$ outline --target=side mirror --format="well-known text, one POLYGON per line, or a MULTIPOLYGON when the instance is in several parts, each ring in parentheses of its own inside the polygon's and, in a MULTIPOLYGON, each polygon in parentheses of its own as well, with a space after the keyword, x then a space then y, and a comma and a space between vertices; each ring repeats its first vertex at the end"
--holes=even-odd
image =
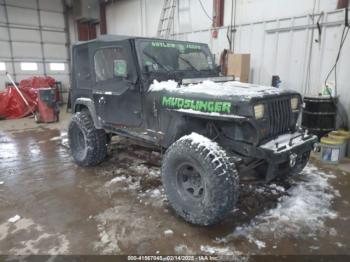
POLYGON ((144 69, 146 73, 150 73, 150 72, 154 71, 153 66, 152 64, 148 64, 144 66, 144 69))
POLYGON ((118 59, 119 60, 114 60, 114 67, 113 69, 115 78, 116 77, 127 78, 128 74, 128 72, 126 60, 122 60, 118 59))

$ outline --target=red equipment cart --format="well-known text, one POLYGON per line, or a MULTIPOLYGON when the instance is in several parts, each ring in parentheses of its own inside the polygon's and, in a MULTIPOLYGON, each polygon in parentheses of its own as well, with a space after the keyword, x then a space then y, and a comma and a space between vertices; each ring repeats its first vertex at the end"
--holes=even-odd
POLYGON ((38 90, 38 104, 37 109, 35 113, 35 121, 38 123, 43 123, 58 122, 59 120, 59 107, 58 102, 56 96, 56 89, 54 88, 41 88, 39 89, 38 90))

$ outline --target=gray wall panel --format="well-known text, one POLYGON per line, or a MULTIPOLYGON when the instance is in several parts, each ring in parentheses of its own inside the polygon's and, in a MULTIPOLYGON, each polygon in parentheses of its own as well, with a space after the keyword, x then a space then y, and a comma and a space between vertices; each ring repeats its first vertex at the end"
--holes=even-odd
POLYGON ((64 18, 63 14, 56 13, 52 12, 40 11, 41 20, 42 26, 64 28, 64 18))
POLYGON ((9 23, 20 24, 35 26, 39 26, 39 21, 38 17, 37 12, 36 10, 26 9, 8 6, 7 9, 8 11, 9 23))
POLYGON ((10 52, 10 46, 8 42, 0 42, 0 56, 1 58, 6 57, 4 58, 9 58, 11 57, 10 52))
POLYGON ((41 51, 41 46, 40 44, 32 43, 25 43, 13 42, 13 54, 15 58, 34 58, 32 57, 38 58, 42 58, 41 51))
POLYGON ((60 45, 44 44, 44 53, 45 57, 49 58, 66 59, 67 59, 67 50, 65 46, 64 45, 60 45))
POLYGON ((38 30, 32 30, 22 29, 12 28, 11 30, 10 28, 11 38, 14 41, 27 41, 29 42, 34 41, 40 43, 40 31, 38 30))
POLYGON ((6 0, 6 4, 10 5, 14 5, 23 7, 32 8, 37 8, 36 0, 6 0))
POLYGON ((5 13, 4 6, 2 5, 0 5, 0 21, 1 23, 5 23, 6 21, 5 17, 5 13))
MULTIPOLYGON (((3 87, 4 85, 7 81, 7 77, 5 75, 1 74, 0 77, 0 82, 3 87)), ((1 90, 2 92, 2 89, 1 90)))
POLYGON ((44 31, 43 33, 42 31, 43 41, 44 42, 52 42, 65 44, 66 42, 66 33, 62 32, 52 32, 44 31))
POLYGON ((0 40, 6 40, 10 39, 8 37, 8 32, 7 28, 3 27, 0 27, 0 40))
POLYGON ((62 4, 60 0, 39 0, 39 5, 40 9, 47 10, 49 10, 59 12, 63 12, 63 9, 62 4))

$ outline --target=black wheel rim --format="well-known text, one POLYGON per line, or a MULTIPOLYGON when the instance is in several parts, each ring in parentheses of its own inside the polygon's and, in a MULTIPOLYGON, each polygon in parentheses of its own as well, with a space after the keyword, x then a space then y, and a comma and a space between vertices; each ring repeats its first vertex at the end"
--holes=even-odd
POLYGON ((177 184, 178 190, 180 194, 184 199, 188 199, 189 198, 194 201, 200 201, 204 196, 204 182, 202 177, 200 173, 196 167, 189 163, 184 163, 178 167, 176 177, 177 175, 177 184))

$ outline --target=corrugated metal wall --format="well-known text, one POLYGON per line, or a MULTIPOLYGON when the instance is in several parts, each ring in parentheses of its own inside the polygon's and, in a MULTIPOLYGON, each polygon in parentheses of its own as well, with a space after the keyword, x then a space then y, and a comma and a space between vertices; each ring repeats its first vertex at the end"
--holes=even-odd
MULTIPOLYGON (((334 62, 339 45, 344 21, 344 10, 327 12, 323 14, 321 18, 323 24, 321 37, 320 40, 316 28, 312 25, 310 15, 305 15, 257 22, 237 24, 237 31, 235 39, 235 52, 240 53, 251 53, 252 63, 251 81, 256 83, 267 84, 271 84, 271 75, 279 75, 281 78, 285 87, 292 88, 304 93, 317 94, 318 90, 323 84, 326 75, 334 62), (308 76, 307 69, 310 61, 311 62, 310 81, 308 76), (310 60, 310 46, 312 46, 311 55, 310 60)), ((203 30, 188 32, 174 34, 174 38, 185 40, 206 42, 210 44, 213 52, 218 56, 223 49, 228 47, 226 36, 227 27, 219 29, 219 39, 211 39, 211 30, 203 30)), ((338 77, 340 82, 339 91, 343 93, 350 89, 345 86, 343 90, 341 83, 346 84, 346 78, 348 74, 346 72, 347 60, 343 59, 340 63, 338 69, 339 73, 338 77)), ((342 55, 343 58, 349 57, 349 47, 350 39, 345 44, 342 55)), ((315 15, 315 20, 319 19, 319 15, 315 15)), ((332 77, 329 81, 333 81, 332 77)))
MULTIPOLYGON (((297 90, 304 94, 316 94, 320 91, 327 74, 335 60, 339 46, 344 22, 344 9, 336 10, 337 0, 237 0, 237 12, 236 23, 237 31, 235 39, 235 53, 251 53, 251 82, 270 86, 272 75, 280 75, 284 87, 297 90), (317 28, 313 26, 311 13, 317 14, 313 17, 315 24, 321 13, 322 34, 319 40, 317 28)), ((212 22, 202 10, 198 0, 179 0, 178 10, 175 16, 174 38, 178 39, 208 43, 217 59, 223 49, 229 46, 226 34, 231 18, 231 6, 234 0, 225 0, 224 26, 219 29, 218 38, 212 38, 211 29, 212 22)), ((163 0, 122 0, 108 6, 107 13, 108 33, 150 36, 155 36, 163 0), (128 16, 131 12, 134 16, 128 16)), ((342 55, 338 67, 338 91, 341 103, 345 110, 350 114, 350 75, 348 71, 350 64, 350 35, 344 45, 342 55)), ((208 14, 212 14, 213 0, 201 0, 208 14)), ((334 74, 332 74, 328 82, 334 82, 334 74)))
POLYGON ((16 81, 35 75, 48 75, 54 77, 57 81, 61 81, 67 87, 69 84, 69 46, 67 42, 67 32, 65 24, 64 9, 63 4, 61 0, 0 0, 0 63, 5 63, 5 70, 0 71, 0 90, 4 88, 4 84, 7 80, 5 74, 6 71, 13 75, 16 81), (24 62, 37 63, 37 70, 25 70, 20 64, 24 62), (56 66, 61 67, 63 62, 65 70, 59 70, 56 66))

